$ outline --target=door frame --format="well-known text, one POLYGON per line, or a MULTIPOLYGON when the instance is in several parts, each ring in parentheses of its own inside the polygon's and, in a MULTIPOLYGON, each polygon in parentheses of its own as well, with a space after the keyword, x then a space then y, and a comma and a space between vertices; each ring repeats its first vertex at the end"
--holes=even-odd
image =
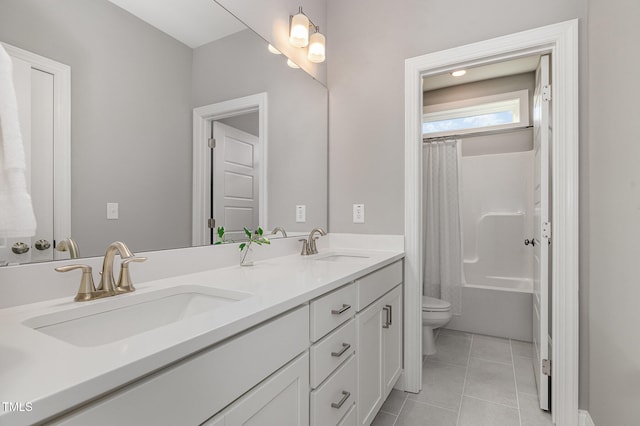
MULTIPOLYGON (((30 63, 35 68, 53 75, 54 97, 53 138, 54 148, 53 160, 54 168, 53 175, 54 205, 53 232, 54 240, 58 242, 65 238, 71 237, 71 98, 70 94, 71 88, 71 82, 70 78, 71 70, 69 66, 34 53, 3 42, 0 42, 10 56, 16 57, 30 63)), ((56 250, 52 250, 55 261, 62 254, 56 250)))
POLYGON ((197 246, 206 244, 209 229, 206 225, 207 215, 205 201, 207 196, 208 174, 208 156, 201 153, 207 152, 210 127, 209 123, 213 121, 258 111, 259 131, 258 140, 259 184, 259 227, 268 228, 267 221, 268 196, 267 191, 267 154, 268 140, 267 109, 267 92, 256 94, 194 108, 193 113, 193 170, 192 203, 192 245, 197 246))
POLYGON ((553 346, 552 351, 552 415, 555 423, 564 426, 578 426, 578 251, 578 191, 579 187, 578 162, 578 90, 578 20, 576 19, 408 59, 405 62, 405 331, 405 371, 403 383, 406 391, 419 392, 422 385, 422 358, 421 354, 422 326, 421 314, 422 250, 422 159, 421 153, 422 77, 452 71, 458 68, 499 62, 538 53, 552 53, 553 137, 551 143, 552 208, 551 222, 553 227, 552 282, 563 285, 552 285, 553 346))

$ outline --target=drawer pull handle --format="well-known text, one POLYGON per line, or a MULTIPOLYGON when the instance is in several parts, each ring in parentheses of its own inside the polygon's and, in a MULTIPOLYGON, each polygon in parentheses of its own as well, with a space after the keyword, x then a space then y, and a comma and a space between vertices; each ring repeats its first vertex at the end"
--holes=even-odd
POLYGON ((346 343, 342 343, 342 349, 338 352, 331 352, 331 356, 336 357, 341 357, 351 346, 350 344, 346 343))
POLYGON ((385 305, 383 308, 383 309, 385 312, 385 323, 381 326, 384 328, 389 328, 389 327, 391 323, 390 318, 390 307, 389 305, 385 305))
POLYGON ((331 310, 331 313, 334 315, 340 315, 342 314, 351 308, 351 306, 347 304, 343 304, 342 307, 342 308, 336 310, 336 309, 331 310))
POLYGON ((386 305, 387 308, 388 306, 388 317, 389 315, 388 324, 391 325, 392 325, 392 305, 386 305))
POLYGON ((336 403, 331 403, 331 407, 339 410, 349 397, 350 397, 351 393, 347 391, 342 391, 342 395, 343 395, 340 401, 336 403))

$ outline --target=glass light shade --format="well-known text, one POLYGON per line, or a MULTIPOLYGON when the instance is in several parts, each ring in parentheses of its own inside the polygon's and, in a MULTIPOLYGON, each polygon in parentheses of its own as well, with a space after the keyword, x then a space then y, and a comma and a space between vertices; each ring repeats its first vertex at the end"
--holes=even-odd
POLYGON ((291 68, 292 68, 296 69, 300 67, 292 61, 290 60, 292 59, 288 59, 287 61, 287 65, 291 68))
POLYGON ((308 59, 312 62, 316 63, 320 63, 325 61, 325 47, 326 43, 325 36, 318 32, 311 35, 310 40, 308 51, 308 59))
POLYGON ((280 51, 275 48, 275 47, 270 44, 268 44, 268 51, 274 54, 280 55, 281 53, 280 51))
POLYGON ((302 13, 300 13, 292 17, 291 24, 289 41, 292 46, 297 47, 306 47, 309 43, 309 20, 307 16, 302 13))

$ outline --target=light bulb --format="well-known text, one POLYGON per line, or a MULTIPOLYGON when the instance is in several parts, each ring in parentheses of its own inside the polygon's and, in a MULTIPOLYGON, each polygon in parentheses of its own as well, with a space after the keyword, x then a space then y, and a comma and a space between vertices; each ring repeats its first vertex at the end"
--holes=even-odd
POLYGON ((290 59, 287 60, 287 65, 292 68, 296 69, 300 67, 290 59))
POLYGON ((297 47, 306 47, 309 43, 309 20, 307 16, 302 13, 298 13, 298 14, 292 17, 291 23, 290 36, 289 41, 292 46, 297 47))
POLYGON ((311 35, 310 40, 308 51, 308 59, 312 62, 316 63, 320 63, 325 61, 325 47, 326 43, 325 36, 319 32, 315 32, 315 33, 311 35))
POLYGON ((466 70, 457 70, 451 73, 451 75, 455 77, 460 77, 466 74, 466 70))
POLYGON ((280 51, 275 48, 275 47, 270 44, 268 44, 268 51, 274 54, 280 55, 281 53, 280 51))

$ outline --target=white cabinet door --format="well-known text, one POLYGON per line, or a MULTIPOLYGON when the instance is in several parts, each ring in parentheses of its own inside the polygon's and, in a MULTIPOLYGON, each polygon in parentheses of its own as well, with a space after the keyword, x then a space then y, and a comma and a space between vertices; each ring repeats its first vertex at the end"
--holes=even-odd
POLYGON ((383 345, 383 327, 384 320, 382 300, 378 300, 357 315, 356 325, 357 323, 358 346, 357 350, 358 362, 358 394, 357 405, 359 425, 370 425, 384 401, 383 389, 381 380, 384 360, 383 345))
POLYGON ((403 314, 402 311, 402 286, 398 286, 383 298, 383 353, 384 357, 383 370, 383 379, 384 399, 388 396, 398 379, 402 369, 402 323, 403 314))
POLYGON ((305 353, 269 378, 230 407, 224 417, 224 426, 264 426, 268 425, 287 426, 309 426, 309 354, 305 353))

